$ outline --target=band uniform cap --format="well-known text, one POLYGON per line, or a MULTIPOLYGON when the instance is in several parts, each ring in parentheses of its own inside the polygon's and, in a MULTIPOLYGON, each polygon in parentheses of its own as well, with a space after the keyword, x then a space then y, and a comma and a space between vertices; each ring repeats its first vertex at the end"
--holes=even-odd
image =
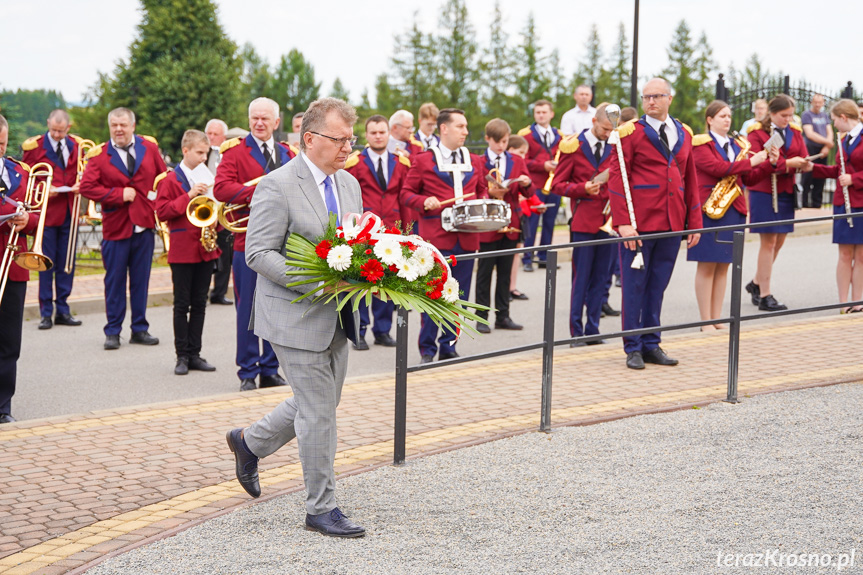
POLYGON ((517 132, 517 135, 523 137, 531 133, 531 131, 530 126, 523 128, 517 132))
POLYGON ((37 148, 42 137, 41 135, 26 139, 21 146, 24 151, 31 151, 37 148))
POLYGON ((695 147, 703 145, 708 143, 712 141, 712 137, 708 134, 698 134, 693 137, 692 145, 695 147))
POLYGON ((558 150, 563 154, 570 154, 576 152, 579 148, 580 142, 577 134, 573 134, 566 137, 560 142, 558 150))
POLYGON ((353 167, 359 163, 359 159, 360 151, 353 151, 349 156, 346 161, 344 169, 349 169, 353 167))
POLYGON ((236 146, 240 143, 242 139, 238 137, 227 140, 221 144, 220 149, 220 154, 224 154, 227 150, 232 148, 236 146))
POLYGON ((750 125, 747 129, 747 134, 754 132, 754 131, 762 129, 762 125, 761 122, 754 122, 754 123, 750 125))

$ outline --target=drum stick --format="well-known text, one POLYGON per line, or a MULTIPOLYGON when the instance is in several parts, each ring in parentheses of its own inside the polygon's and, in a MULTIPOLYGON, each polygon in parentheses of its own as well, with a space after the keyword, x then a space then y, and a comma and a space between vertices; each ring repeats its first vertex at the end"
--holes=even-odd
MULTIPOLYGON (((452 199, 445 200, 440 202, 440 205, 443 206, 447 205, 456 201, 459 198, 450 198, 452 199)), ((461 197, 463 198, 467 198, 475 195, 475 192, 470 192, 472 193, 465 194, 461 197)))

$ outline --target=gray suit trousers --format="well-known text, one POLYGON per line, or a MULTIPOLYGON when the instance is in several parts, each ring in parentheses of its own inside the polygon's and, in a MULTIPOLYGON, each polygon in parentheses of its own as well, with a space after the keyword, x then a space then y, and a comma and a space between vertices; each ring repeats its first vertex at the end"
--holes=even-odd
POLYGON ((293 396, 280 404, 268 414, 244 430, 244 438, 251 451, 260 458, 268 456, 296 437, 307 492, 306 505, 307 513, 316 515, 328 512, 336 507, 334 463, 337 443, 336 409, 339 403, 347 368, 348 342, 343 330, 336 329, 330 346, 321 353, 271 344, 293 391, 293 396))

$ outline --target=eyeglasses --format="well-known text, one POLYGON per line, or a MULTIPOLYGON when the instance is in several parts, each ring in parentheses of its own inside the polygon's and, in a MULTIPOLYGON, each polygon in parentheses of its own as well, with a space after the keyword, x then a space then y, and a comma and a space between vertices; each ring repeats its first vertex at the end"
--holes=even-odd
POLYGON ((643 101, 660 100, 666 97, 670 96, 670 94, 645 94, 641 96, 641 97, 643 101))
POLYGON ((346 143, 351 146, 355 145, 358 140, 358 136, 354 136, 347 138, 336 138, 319 133, 318 132, 310 131, 310 133, 323 137, 332 141, 337 144, 338 147, 344 147, 346 143))

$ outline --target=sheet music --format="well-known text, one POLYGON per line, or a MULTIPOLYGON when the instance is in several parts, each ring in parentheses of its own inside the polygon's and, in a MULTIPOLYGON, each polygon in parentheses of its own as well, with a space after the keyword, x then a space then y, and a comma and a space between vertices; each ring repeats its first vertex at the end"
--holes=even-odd
POLYGON ((773 147, 780 147, 784 145, 784 140, 778 132, 774 132, 772 136, 767 140, 764 145, 764 149, 769 153, 773 147))
POLYGON ((609 182, 610 173, 610 169, 606 169, 598 174, 593 178, 592 183, 598 183, 603 184, 609 182))
POLYGON ((213 200, 213 189, 215 177, 205 163, 200 163, 189 175, 189 180, 192 187, 199 182, 207 185, 207 191, 205 195, 213 200))

